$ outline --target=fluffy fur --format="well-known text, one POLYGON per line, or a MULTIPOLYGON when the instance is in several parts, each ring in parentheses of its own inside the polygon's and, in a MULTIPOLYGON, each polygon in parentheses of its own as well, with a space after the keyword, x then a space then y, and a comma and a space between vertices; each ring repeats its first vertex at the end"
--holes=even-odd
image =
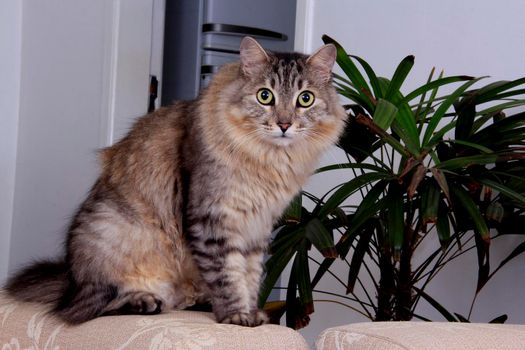
POLYGON ((311 56, 265 52, 251 37, 241 42, 241 61, 222 68, 196 101, 178 102, 139 119, 127 136, 114 145, 101 151, 102 173, 76 214, 68 231, 66 255, 63 261, 38 263, 18 273, 7 284, 8 293, 19 299, 50 304, 54 313, 73 325, 106 314, 138 313, 149 314, 209 301, 219 322, 253 326, 266 322, 265 314, 257 308, 257 298, 262 269, 262 260, 273 224, 313 171, 322 152, 337 140, 346 117, 331 82, 331 70, 337 53, 333 45, 324 46, 311 56), (315 97, 314 103, 306 109, 297 103, 304 91, 310 91, 315 97), (257 100, 257 95, 262 87, 273 94, 273 103, 266 105, 257 100))

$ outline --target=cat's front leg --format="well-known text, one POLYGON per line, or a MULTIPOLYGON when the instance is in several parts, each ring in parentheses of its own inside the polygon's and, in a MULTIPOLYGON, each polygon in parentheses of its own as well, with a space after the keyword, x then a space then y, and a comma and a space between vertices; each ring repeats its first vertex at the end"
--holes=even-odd
POLYGON ((262 271, 262 253, 256 252, 231 251, 226 254, 222 277, 218 281, 216 290, 213 291, 213 304, 214 312, 219 322, 236 324, 246 326, 258 326, 268 321, 266 314, 257 308, 257 303, 259 287, 259 283, 262 271))
POLYGON ((261 279, 263 271, 263 260, 265 248, 264 249, 258 250, 246 255, 247 278, 247 282, 249 290, 254 291, 251 295, 250 303, 252 312, 255 314, 255 318, 259 324, 267 323, 269 321, 268 317, 264 311, 258 309, 258 301, 261 279))
POLYGON ((228 239, 233 234, 216 227, 212 228, 205 224, 200 223, 189 229, 190 236, 190 246, 194 259, 205 282, 209 291, 214 313, 218 321, 222 323, 229 323, 253 327, 267 322, 267 318, 263 311, 257 309, 257 303, 259 284, 262 272, 263 247, 240 248, 235 246, 228 239))

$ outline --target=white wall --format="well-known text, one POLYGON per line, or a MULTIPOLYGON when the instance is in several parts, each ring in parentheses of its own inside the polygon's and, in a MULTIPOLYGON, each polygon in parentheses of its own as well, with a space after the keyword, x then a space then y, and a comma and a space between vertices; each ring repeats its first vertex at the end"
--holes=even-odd
MULTIPOLYGON (((351 53, 365 58, 380 76, 391 76, 400 60, 407 55, 414 54, 417 60, 407 83, 409 89, 425 82, 432 67, 445 70, 447 75, 462 74, 477 76, 490 75, 495 79, 513 79, 525 76, 525 22, 523 16, 525 5, 522 0, 490 1, 468 0, 461 1, 451 0, 430 1, 410 0, 372 1, 363 0, 300 0, 299 7, 305 17, 303 26, 298 22, 298 49, 310 52, 322 44, 321 37, 325 33, 337 40, 351 53)), ((525 299, 522 292, 525 287, 525 255, 504 268, 480 295, 473 313, 473 320, 483 322, 504 313, 509 314, 509 323, 525 323, 525 299)), ((474 291, 477 271, 475 252, 450 266, 429 287, 428 292, 452 311, 467 314, 474 291)), ((313 315, 311 325, 302 332, 311 343, 317 334, 326 327, 365 320, 362 316, 338 305, 319 303, 313 315)), ((508 253, 522 238, 510 238, 506 241, 493 246, 493 265, 508 253)), ((326 189, 326 179, 313 178, 309 187, 310 191, 320 193, 326 189)), ((420 303, 417 312, 437 320, 443 318, 424 303, 420 303)), ((332 279, 326 278, 319 288, 341 290, 332 279)), ((338 156, 335 150, 325 157, 325 163, 333 163, 338 156)), ((331 175, 330 182, 341 182, 344 178, 340 173, 331 175)), ((336 269, 343 279, 347 278, 347 267, 341 266, 336 269)), ((423 249, 428 251, 438 243, 428 241, 423 249)), ((316 298, 327 298, 317 294, 316 298)))
POLYGON ((465 74, 480 76, 489 74, 498 79, 509 79, 525 75, 525 67, 522 60, 524 47, 525 31, 521 15, 525 9, 525 4, 519 0, 506 0, 497 2, 469 0, 460 1, 448 0, 435 1, 395 0, 380 2, 361 0, 310 0, 313 7, 313 22, 308 26, 311 46, 308 50, 322 44, 321 36, 326 33, 336 39, 353 53, 365 58, 381 74, 387 75, 392 73, 399 61, 408 54, 414 54, 416 58, 413 74, 414 78, 413 82, 419 82, 427 77, 431 67, 435 66, 439 69, 444 69, 448 75, 465 74))
POLYGON ((0 87, 0 282, 5 278, 8 268, 9 251, 13 208, 16 161, 16 155, 18 127, 20 76, 21 38, 22 16, 22 3, 18 0, 5 0, 0 5, 0 63, 0 76, 2 80, 0 87))

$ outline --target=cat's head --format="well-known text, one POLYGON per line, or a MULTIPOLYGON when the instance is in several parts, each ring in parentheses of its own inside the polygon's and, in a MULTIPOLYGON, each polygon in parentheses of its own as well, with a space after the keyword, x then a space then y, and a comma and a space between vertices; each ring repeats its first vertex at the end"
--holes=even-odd
POLYGON ((226 131, 225 137, 232 139, 233 143, 252 148, 263 147, 273 149, 291 148, 324 147, 336 141, 343 127, 346 114, 340 104, 338 96, 332 84, 331 72, 336 58, 336 47, 330 44, 323 46, 310 56, 297 53, 276 53, 264 50, 253 38, 247 37, 242 40, 240 48, 240 63, 226 67, 217 74, 209 89, 222 107, 220 120, 226 131))

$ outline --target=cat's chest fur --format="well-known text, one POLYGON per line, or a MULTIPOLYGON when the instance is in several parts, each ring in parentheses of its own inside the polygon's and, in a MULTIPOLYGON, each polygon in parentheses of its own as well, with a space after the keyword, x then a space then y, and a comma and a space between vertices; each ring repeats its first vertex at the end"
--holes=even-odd
POLYGON ((271 232, 272 226, 282 213, 290 201, 300 188, 309 174, 290 168, 289 164, 277 163, 272 165, 264 164, 264 160, 237 159, 234 163, 229 159, 222 156, 218 151, 214 154, 202 150, 198 163, 191 173, 191 178, 188 202, 188 215, 199 218, 209 218, 217 224, 221 225, 232 233, 230 243, 238 247, 255 246, 265 245, 271 232))

